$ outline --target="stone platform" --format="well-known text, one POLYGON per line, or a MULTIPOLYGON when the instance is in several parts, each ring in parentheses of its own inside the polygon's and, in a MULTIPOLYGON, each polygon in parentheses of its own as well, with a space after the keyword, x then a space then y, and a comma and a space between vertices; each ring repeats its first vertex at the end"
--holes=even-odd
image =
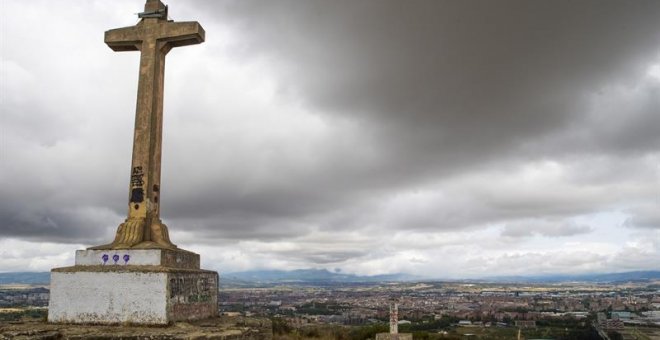
POLYGON ((96 250, 86 249, 86 250, 76 250, 75 263, 76 266, 107 266, 138 265, 161 266, 171 268, 196 269, 200 269, 200 256, 193 252, 182 250, 158 249, 132 249, 110 250, 96 250))
POLYGON ((123 324, 166 325, 177 321, 202 319, 217 316, 218 308, 217 298, 219 279, 216 272, 199 269, 199 255, 188 251, 163 249, 129 249, 125 250, 80 250, 76 252, 76 266, 56 268, 51 271, 51 288, 48 317, 48 322, 59 323, 88 324, 123 324))
POLYGON ((203 339, 262 339, 267 340, 272 339, 272 326, 270 320, 266 318, 254 318, 221 316, 213 318, 188 322, 178 322, 168 326, 153 327, 124 325, 117 326, 91 325, 71 325, 51 324, 44 321, 0 322, 0 340, 11 339, 49 340, 53 339, 80 340, 104 339, 109 340, 137 340, 150 339, 157 340, 164 339, 173 340, 186 339, 190 340, 203 339))

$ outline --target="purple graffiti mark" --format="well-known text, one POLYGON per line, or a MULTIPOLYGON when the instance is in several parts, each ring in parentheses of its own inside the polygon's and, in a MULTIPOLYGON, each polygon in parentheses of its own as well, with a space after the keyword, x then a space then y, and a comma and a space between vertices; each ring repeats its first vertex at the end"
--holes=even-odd
POLYGON ((115 266, 119 260, 120 256, 119 258, 119 255, 115 254, 116 255, 113 255, 112 259, 113 259, 115 266))
POLYGON ((103 264, 104 266, 107 262, 109 258, 108 254, 103 254, 101 258, 102 258, 103 262, 103 264))
POLYGON ((126 265, 130 259, 130 255, 126 254, 123 256, 124 264, 126 265))

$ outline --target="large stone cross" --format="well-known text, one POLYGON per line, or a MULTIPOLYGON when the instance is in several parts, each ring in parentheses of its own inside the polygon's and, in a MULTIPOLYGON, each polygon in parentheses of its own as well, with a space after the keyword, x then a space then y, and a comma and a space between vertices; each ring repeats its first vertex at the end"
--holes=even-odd
POLYGON ((167 20, 167 7, 159 0, 147 0, 144 12, 139 14, 141 21, 134 26, 109 30, 105 32, 105 43, 115 51, 141 51, 132 162, 129 189, 128 219, 118 227, 116 237, 112 243, 92 248, 97 249, 147 248, 177 248, 170 241, 167 228, 162 222, 159 215, 162 132, 164 75, 165 56, 174 47, 197 44, 204 41, 205 32, 198 22, 175 22, 167 20))

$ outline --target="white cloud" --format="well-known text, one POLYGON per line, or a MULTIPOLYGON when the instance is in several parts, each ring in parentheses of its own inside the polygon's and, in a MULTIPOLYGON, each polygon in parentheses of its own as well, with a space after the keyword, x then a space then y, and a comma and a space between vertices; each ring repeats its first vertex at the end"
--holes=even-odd
POLYGON ((48 242, 31 242, 18 239, 2 238, 0 241, 0 255, 1 261, 0 272, 42 271, 48 271, 52 268, 70 266, 74 264, 74 253, 71 249, 81 248, 82 245, 63 244, 48 242))
MULTIPOLYGON (((511 273, 606 271, 654 268, 659 246, 644 238, 658 238, 657 195, 660 191, 657 41, 659 5, 644 9, 621 2, 606 2, 589 18, 571 16, 591 9, 587 3, 559 2, 543 8, 527 3, 519 6, 523 17, 511 12, 507 2, 475 7, 469 3, 428 2, 400 8, 396 1, 279 3, 275 6, 256 2, 196 1, 170 3, 170 15, 177 20, 199 20, 207 31, 205 44, 172 50, 166 61, 162 211, 175 243, 201 253, 204 265, 224 272, 257 268, 338 268, 347 273, 374 274, 404 271, 422 275, 453 277, 511 273), (610 23, 636 17, 623 32, 610 23)), ((141 5, 130 1, 26 1, 1 1, 0 22, 0 237, 0 272, 17 269, 44 270, 71 260, 74 248, 108 242, 125 214, 139 54, 114 52, 102 43, 103 30, 135 24, 141 5)))

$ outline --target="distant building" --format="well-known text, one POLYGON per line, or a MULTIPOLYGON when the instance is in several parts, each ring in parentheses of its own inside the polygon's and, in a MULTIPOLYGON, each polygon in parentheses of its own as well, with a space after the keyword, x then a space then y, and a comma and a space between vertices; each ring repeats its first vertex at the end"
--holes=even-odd
POLYGON ((624 329, 624 324, 623 320, 619 319, 619 316, 613 312, 611 319, 607 319, 605 313, 597 313, 597 320, 598 324, 602 329, 607 330, 620 330, 624 329))
POLYGON ((536 321, 532 320, 516 320, 515 322, 515 326, 521 328, 536 328, 536 321))
POLYGON ((617 319, 607 319, 604 328, 606 330, 620 330, 624 329, 624 325, 623 320, 617 319))
POLYGON ((613 319, 616 318, 623 320, 630 320, 632 316, 631 312, 625 311, 612 311, 611 314, 613 319))
POLYGON ((242 314, 239 312, 222 312, 221 315, 226 316, 234 317, 239 316, 242 314))

